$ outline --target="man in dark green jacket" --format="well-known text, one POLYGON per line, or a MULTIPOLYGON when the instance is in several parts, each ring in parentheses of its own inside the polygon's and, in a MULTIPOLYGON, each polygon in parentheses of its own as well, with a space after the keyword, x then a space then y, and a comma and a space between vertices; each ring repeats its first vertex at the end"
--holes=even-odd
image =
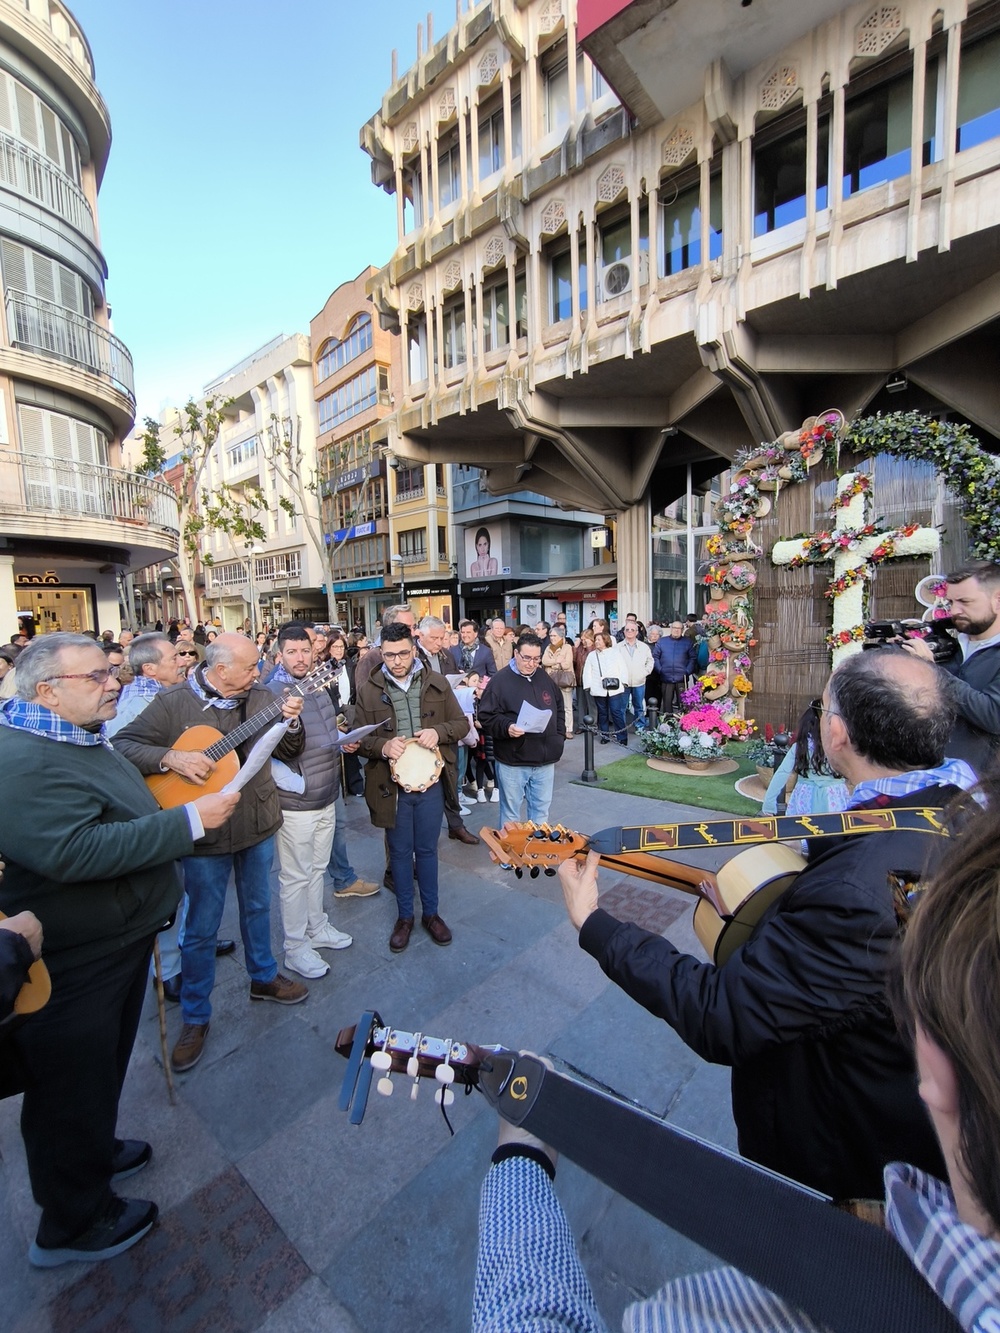
POLYGON ((181 893, 176 859, 191 852, 196 840, 228 821, 239 796, 206 796, 173 810, 161 811, 135 768, 113 750, 102 728, 115 714, 118 685, 101 648, 86 636, 55 634, 38 637, 19 659, 18 694, 0 710, 0 842, 7 868, 0 889, 0 908, 7 914, 34 911, 45 931, 45 960, 52 978, 52 1000, 18 1029, 12 1040, 25 1090, 21 1122, 33 1193, 43 1213, 29 1256, 35 1266, 52 1267, 71 1260, 110 1258, 146 1235, 158 1214, 155 1203, 116 1197, 112 1185, 143 1167, 152 1156, 149 1144, 115 1139, 118 1103, 139 1020, 153 938, 174 913, 181 893))

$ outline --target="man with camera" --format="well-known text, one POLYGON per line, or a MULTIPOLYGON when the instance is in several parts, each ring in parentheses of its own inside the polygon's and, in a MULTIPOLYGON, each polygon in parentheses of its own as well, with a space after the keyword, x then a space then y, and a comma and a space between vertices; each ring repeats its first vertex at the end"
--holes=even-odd
MULTIPOLYGON (((981 776, 993 765, 1000 742, 1000 564, 990 561, 974 561, 947 576, 947 595, 951 605, 951 621, 956 631, 960 651, 938 664, 953 677, 957 717, 946 748, 949 757, 963 759, 981 776)), ((907 639, 901 645, 909 654, 935 662, 934 648, 922 639, 907 639)))

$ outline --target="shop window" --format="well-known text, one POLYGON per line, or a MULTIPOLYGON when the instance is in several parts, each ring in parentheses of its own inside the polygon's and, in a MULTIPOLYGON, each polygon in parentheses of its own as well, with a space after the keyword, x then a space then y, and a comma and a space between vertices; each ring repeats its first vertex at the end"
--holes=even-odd
MULTIPOLYGON (((754 235, 759 236, 805 218, 807 198, 806 159, 806 124, 800 113, 798 126, 783 134, 762 140, 758 136, 754 144, 754 235)), ((828 207, 829 137, 828 116, 822 116, 818 124, 817 165, 815 186, 817 211, 828 207)))
MULTIPOLYGON (((669 180, 662 189, 660 208, 663 248, 662 274, 667 276, 701 264, 703 260, 701 248, 702 208, 700 178, 683 188, 675 188, 669 180)), ((717 172, 710 177, 709 194, 709 240, 708 261, 720 257, 722 252, 722 201, 721 174, 717 172)))
POLYGON ((845 197, 908 174, 910 169, 912 77, 909 73, 849 99, 845 111, 844 164, 843 192, 845 197))
POLYGON ((962 48, 959 78, 957 149, 961 151, 1000 135, 1000 33, 995 33, 962 48))

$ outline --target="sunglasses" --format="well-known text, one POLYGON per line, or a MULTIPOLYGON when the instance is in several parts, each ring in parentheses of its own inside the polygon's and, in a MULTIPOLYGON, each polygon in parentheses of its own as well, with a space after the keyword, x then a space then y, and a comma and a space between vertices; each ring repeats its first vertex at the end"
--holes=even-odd
POLYGON ((196 651, 188 650, 177 650, 177 656, 182 657, 191 657, 196 658, 198 655, 196 651))

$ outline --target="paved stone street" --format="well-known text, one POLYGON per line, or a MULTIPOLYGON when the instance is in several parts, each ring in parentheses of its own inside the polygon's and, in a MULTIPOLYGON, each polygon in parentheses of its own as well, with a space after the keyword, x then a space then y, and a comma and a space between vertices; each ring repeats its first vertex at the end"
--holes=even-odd
MULTIPOLYGON (((149 1238, 114 1261, 41 1273, 29 1268, 25 1254, 37 1224, 17 1125, 19 1100, 0 1102, 0 1302, 4 1327, 18 1333, 187 1330, 341 1333, 399 1330, 453 1333, 469 1328, 479 1188, 496 1138, 495 1118, 479 1096, 456 1097, 451 1139, 427 1083, 415 1104, 401 1085, 390 1100, 372 1094, 363 1125, 352 1128, 336 1105, 345 1062, 332 1050, 336 1032, 373 1007, 395 1027, 545 1052, 685 1127, 729 1146, 734 1142, 726 1071, 700 1062, 666 1027, 626 998, 577 946, 556 878, 516 879, 490 863, 486 852, 441 838, 441 906, 456 938, 443 950, 418 928, 406 953, 394 957, 387 948, 396 902, 386 890, 368 900, 328 901, 335 925, 354 934, 353 948, 327 955, 332 967, 301 1006, 250 1004, 241 953, 219 960, 211 1033, 202 1063, 177 1080, 177 1105, 170 1106, 162 1070, 155 1001, 150 993, 125 1089, 120 1130, 152 1141, 155 1160, 124 1192, 158 1201, 161 1219, 149 1238)), ((563 1160, 557 1182, 610 1330, 619 1327, 622 1307, 670 1275, 705 1264, 705 1256, 563 1160)), ((663 817, 656 803, 579 785, 584 743, 576 738, 559 766, 551 818, 583 831, 663 817)), ((609 908, 692 946, 690 898, 603 871, 602 886, 609 908)), ((366 878, 382 880, 382 839, 370 829, 363 799, 348 800, 349 842, 354 867, 366 878)), ((485 803, 466 818, 470 829, 496 823, 498 806, 485 803)), ((222 933, 239 936, 233 892, 222 933)), ((597 747, 597 764, 621 757, 618 747, 597 747)), ((177 1036, 181 1015, 168 1005, 169 1041, 177 1036)), ((671 807, 683 819, 711 818, 708 811, 671 807)), ((273 939, 280 948, 276 890, 273 939)))

